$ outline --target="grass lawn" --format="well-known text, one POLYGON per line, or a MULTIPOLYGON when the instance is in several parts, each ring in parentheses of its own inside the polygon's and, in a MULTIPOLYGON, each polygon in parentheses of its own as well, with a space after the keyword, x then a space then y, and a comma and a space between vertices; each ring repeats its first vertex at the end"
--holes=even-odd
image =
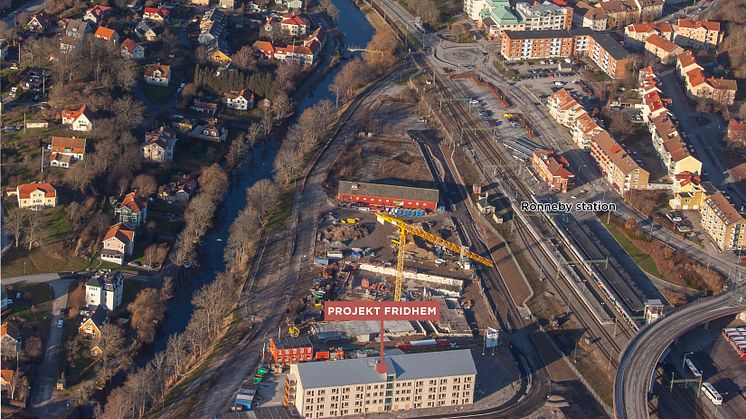
POLYGON ((607 224, 605 217, 600 217, 599 219, 608 230, 609 230, 616 240, 625 250, 641 269, 659 278, 662 278, 654 259, 649 255, 641 250, 618 229, 618 227, 612 224, 607 224))
POLYGON ((228 148, 228 144, 219 144, 192 138, 188 138, 177 142, 175 149, 174 162, 174 170, 186 173, 195 173, 221 159, 226 153, 228 148))
POLYGON ((144 89, 150 101, 157 104, 163 104, 169 101, 176 91, 176 87, 164 87, 147 84, 144 84, 144 89))
POLYGON ((3 318, 3 321, 10 320, 17 320, 26 328, 36 329, 45 343, 48 336, 49 330, 49 322, 51 318, 51 312, 53 297, 53 292, 50 286, 46 284, 16 284, 7 287, 9 295, 15 295, 16 292, 22 292, 23 298, 19 300, 15 300, 12 306, 13 312, 3 318))
POLYGON ((42 273, 85 270, 89 265, 88 259, 73 256, 67 251, 62 248, 62 243, 58 242, 33 249, 30 251, 25 248, 12 248, 5 253, 0 271, 1 276, 8 278, 12 277, 42 273))
POLYGON ((265 227, 269 233, 270 232, 286 227, 292 209, 293 195, 293 188, 285 191, 281 194, 280 199, 274 211, 269 216, 265 227))

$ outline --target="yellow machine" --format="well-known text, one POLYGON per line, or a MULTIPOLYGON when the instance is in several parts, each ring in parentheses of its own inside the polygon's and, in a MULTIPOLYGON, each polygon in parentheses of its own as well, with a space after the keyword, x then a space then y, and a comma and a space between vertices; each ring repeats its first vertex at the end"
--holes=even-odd
POLYGON ((404 272, 404 247, 402 244, 407 244, 407 233, 421 238, 430 242, 438 245, 450 251, 461 255, 491 268, 494 268, 494 264, 489 260, 479 255, 468 250, 468 247, 455 244, 445 240, 435 235, 410 225, 401 220, 395 218, 384 214, 376 213, 377 220, 382 224, 389 223, 394 225, 399 228, 399 234, 397 260, 396 279, 394 293, 394 301, 400 301, 402 292, 404 272))

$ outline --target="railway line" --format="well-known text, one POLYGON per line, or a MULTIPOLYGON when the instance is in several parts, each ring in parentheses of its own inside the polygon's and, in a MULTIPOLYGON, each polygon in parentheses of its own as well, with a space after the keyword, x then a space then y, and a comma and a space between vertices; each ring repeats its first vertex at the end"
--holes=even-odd
MULTIPOLYGON (((594 339, 598 338, 604 341, 596 345, 611 364, 617 367, 617 359, 622 347, 601 322, 590 307, 583 303, 583 297, 571 286, 567 287, 571 291, 567 291, 556 281, 574 281, 561 272, 557 278, 549 278, 559 295, 568 305, 581 312, 575 314, 578 321, 587 329, 594 339)), ((504 183, 503 187, 514 191, 518 200, 524 197, 529 200, 533 193, 519 181, 510 168, 512 163, 505 160, 489 138, 481 131, 462 130, 462 140, 477 148, 490 166, 498 168, 498 172, 502 177, 504 183)), ((451 126, 458 127, 477 125, 471 116, 458 100, 454 99, 447 100, 443 103, 444 111, 442 117, 450 122, 451 126)), ((551 256, 540 246, 527 246, 532 258, 541 266, 545 265, 547 259, 551 260, 551 256)), ((518 233, 522 240, 528 240, 529 226, 516 218, 516 225, 518 233)), ((542 219, 536 224, 543 235, 553 230, 553 225, 542 219)), ((446 86, 444 81, 436 78, 436 87, 448 97, 451 90, 446 86)), ((622 326, 620 330, 620 337, 629 337, 633 334, 631 328, 622 326)), ((581 275, 577 267, 572 267, 576 274, 581 275)))

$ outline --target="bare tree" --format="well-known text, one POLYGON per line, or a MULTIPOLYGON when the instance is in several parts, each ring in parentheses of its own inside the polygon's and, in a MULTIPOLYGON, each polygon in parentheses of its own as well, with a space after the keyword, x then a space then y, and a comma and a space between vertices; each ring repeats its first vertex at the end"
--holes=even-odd
POLYGON ((221 167, 217 164, 214 164, 203 171, 198 180, 199 185, 202 191, 201 194, 206 194, 214 201, 218 201, 222 196, 226 190, 228 185, 228 177, 221 167))
POLYGON ((302 71, 302 65, 296 61, 290 60, 279 63, 275 73, 275 82, 280 91, 285 93, 292 92, 294 89, 297 78, 299 77, 302 71))
POLYGON ((179 333, 177 334, 173 334, 169 337, 165 351, 166 357, 166 364, 177 380, 181 378, 185 371, 188 353, 185 339, 183 334, 179 333))
POLYGON ((224 258, 229 269, 236 273, 242 273, 248 265, 251 255, 254 251, 260 230, 261 225, 259 215, 256 209, 249 206, 241 211, 232 224, 230 228, 229 235, 224 255, 224 258))
POLYGON ((158 188, 158 183, 155 177, 151 175, 143 174, 138 174, 134 179, 132 183, 132 188, 137 190, 138 194, 144 197, 148 197, 157 192, 158 188))
POLYGON ((159 296, 161 301, 165 301, 170 300, 173 296, 173 277, 169 275, 164 277, 164 280, 160 292, 159 296))
POLYGON ((248 202, 247 206, 254 209, 258 215, 259 219, 263 222, 268 214, 272 211, 278 202, 280 191, 278 186, 271 179, 260 179, 251 186, 247 188, 247 196, 248 202))
POLYGON ((99 353, 100 369, 107 378, 110 371, 110 364, 112 360, 118 356, 124 347, 124 335, 121 328, 113 324, 108 323, 101 326, 99 335, 95 341, 95 345, 99 348, 99 353))
POLYGON ((204 193, 200 193, 195 197, 191 199, 185 211, 184 218, 186 226, 182 234, 186 233, 188 239, 192 240, 196 244, 201 238, 212 226, 213 216, 217 206, 210 196, 204 193))
POLYGON ((0 351, 3 359, 14 359, 18 355, 16 343, 11 340, 13 339, 2 339, 0 342, 0 351))
POLYGON ((335 22, 339 19, 340 13, 338 9, 331 0, 320 0, 319 4, 324 10, 329 17, 335 22))
POLYGON ((277 96, 272 103, 272 111, 275 120, 279 121, 284 119, 291 115, 292 111, 292 105, 290 99, 286 93, 280 92, 277 96))
POLYGON ((29 220, 29 212, 21 209, 10 209, 7 216, 3 218, 5 227, 13 237, 14 241, 14 246, 18 247, 29 220))
POLYGON ((232 141, 226 156, 226 167, 229 172, 234 172, 241 165, 250 149, 249 145, 243 135, 239 135, 232 141))
POLYGON ((268 135, 271 131, 274 125, 274 121, 272 116, 272 112, 270 110, 266 109, 262 114, 260 121, 260 125, 262 129, 264 136, 268 135))
POLYGON ((23 381, 24 375, 23 373, 16 369, 13 373, 12 377, 7 383, 7 387, 9 394, 10 399, 14 401, 16 391, 21 385, 23 381))
POLYGON ((299 174, 302 163, 302 156, 299 150, 292 147, 282 147, 275 158, 274 167, 275 176, 281 185, 287 185, 299 174))
POLYGON ((132 402, 132 396, 124 387, 116 387, 109 395, 106 401, 106 404, 103 411, 102 419, 119 419, 132 418, 134 415, 134 406, 132 402))
POLYGON ((136 100, 127 95, 113 101, 111 111, 114 113, 116 122, 120 128, 129 129, 137 127, 144 119, 145 108, 142 102, 136 100))
POLYGON ((248 46, 244 46, 231 56, 231 62, 239 69, 243 71, 247 71, 255 69, 257 64, 256 58, 254 56, 253 49, 248 46))
POLYGON ((28 245, 28 249, 31 250, 35 244, 41 244, 43 224, 44 222, 44 215, 42 211, 30 211, 29 217, 24 234, 25 239, 28 245))
POLYGON ((138 338, 142 343, 150 343, 154 340, 158 323, 163 319, 165 311, 165 306, 161 300, 158 291, 153 288, 145 288, 138 293, 133 302, 128 305, 128 309, 132 315, 131 320, 132 328, 136 330, 138 338))

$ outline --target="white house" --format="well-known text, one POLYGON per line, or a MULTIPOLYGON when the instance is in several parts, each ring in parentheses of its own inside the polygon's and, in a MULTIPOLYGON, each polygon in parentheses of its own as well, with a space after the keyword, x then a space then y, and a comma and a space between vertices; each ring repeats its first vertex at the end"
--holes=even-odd
POLYGON ((226 94, 224 102, 227 108, 245 111, 254 107, 254 95, 249 91, 243 89, 239 91, 232 91, 226 94))
POLYGON ((86 306, 101 306, 110 311, 116 309, 122 302, 123 287, 124 279, 121 272, 114 270, 107 269, 98 271, 95 275, 86 282, 86 306))
POLYGON ((103 241, 103 247, 100 255, 102 260, 122 265, 126 257, 132 254, 134 247, 135 232, 121 222, 110 227, 103 241))
POLYGON ((77 110, 62 110, 61 115, 62 125, 69 126, 74 131, 91 131, 93 127, 87 107, 85 105, 77 110))
POLYGON ((150 64, 145 67, 144 72, 144 78, 146 83, 148 84, 166 87, 170 84, 171 73, 170 66, 166 65, 156 64, 150 64))
POLYGON ((145 58, 145 48, 132 39, 127 37, 120 47, 120 50, 123 57, 130 59, 139 60, 145 58))

